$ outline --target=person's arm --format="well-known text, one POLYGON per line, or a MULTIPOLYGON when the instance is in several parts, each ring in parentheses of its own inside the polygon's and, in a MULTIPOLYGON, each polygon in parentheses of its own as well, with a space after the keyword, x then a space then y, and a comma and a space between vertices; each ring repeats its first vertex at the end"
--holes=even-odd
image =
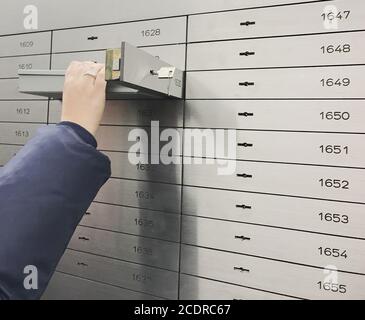
POLYGON ((101 187, 110 176, 110 160, 96 149, 95 134, 105 107, 105 78, 103 66, 91 63, 72 63, 67 72, 64 89, 62 122, 55 126, 42 128, 0 172, 0 299, 37 299, 41 297, 77 225, 101 187), (25 271, 34 270, 35 266, 38 272, 37 290, 24 287, 25 271), (97 78, 85 74, 90 68, 96 70, 97 78))

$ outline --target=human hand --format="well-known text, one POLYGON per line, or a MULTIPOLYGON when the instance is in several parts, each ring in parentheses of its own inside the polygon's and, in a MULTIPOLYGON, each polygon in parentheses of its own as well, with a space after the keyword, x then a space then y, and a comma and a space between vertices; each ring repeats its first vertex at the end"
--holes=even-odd
POLYGON ((66 72, 63 93, 62 112, 61 121, 69 121, 78 124, 90 132, 94 136, 100 124, 105 108, 106 91, 105 70, 105 65, 88 61, 86 62, 73 61, 69 66, 66 72))

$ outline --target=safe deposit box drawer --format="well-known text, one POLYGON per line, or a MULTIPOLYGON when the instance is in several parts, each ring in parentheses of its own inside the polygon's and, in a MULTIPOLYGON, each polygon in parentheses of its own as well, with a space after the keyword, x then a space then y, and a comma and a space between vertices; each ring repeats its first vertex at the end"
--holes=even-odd
POLYGON ((95 200, 100 202, 121 205, 136 207, 174 213, 180 213, 181 195, 181 186, 167 184, 117 179, 110 179, 102 188, 97 195, 95 200))
POLYGON ((0 143, 9 144, 23 145, 31 138, 35 135, 38 129, 44 125, 35 124, 13 123, 0 123, 0 143))
POLYGON ((188 70, 203 70, 224 69, 247 68, 282 67, 334 65, 353 64, 365 64, 365 58, 362 53, 365 51, 365 45, 363 41, 365 34, 364 32, 354 32, 354 33, 315 35, 298 37, 293 37, 262 39, 240 40, 223 42, 196 43, 188 45, 188 70))
POLYGON ((315 268, 247 256, 238 254, 229 253, 183 245, 182 247, 181 268, 182 273, 213 279, 283 294, 299 298, 314 299, 364 299, 365 293, 363 289, 365 284, 365 276, 338 272, 334 269, 327 269, 315 268), (333 290, 325 290, 323 286, 331 288, 333 290), (338 283, 338 286, 332 284, 330 283, 338 283))
POLYGON ((295 99, 324 99, 365 98, 365 92, 363 86, 365 79, 365 66, 348 66, 346 67, 336 67, 277 69, 249 70, 220 71, 198 72, 191 72, 187 73, 187 89, 186 93, 188 99, 235 99, 239 98, 246 99, 259 99, 263 98, 270 99, 282 98, 295 99))
MULTIPOLYGON (((184 166, 184 184, 194 186, 199 186, 255 192, 297 196, 365 203, 365 193, 364 189, 365 177, 365 172, 361 169, 336 168, 315 166, 266 163, 258 163, 242 161, 232 162, 228 160, 224 160, 221 164, 199 164, 188 164, 184 166)), ((185 159, 184 164, 191 160, 185 159)))
POLYGON ((53 276, 42 298, 44 300, 145 300, 159 300, 156 297, 146 294, 100 283, 58 272, 56 272, 53 276))
POLYGON ((97 256, 71 250, 67 250, 61 260, 57 268, 58 271, 96 281, 146 293, 165 298, 176 299, 177 293, 178 273, 140 265, 97 256))
POLYGON ((307 131, 332 132, 349 132, 364 133, 365 113, 365 101, 331 100, 332 101, 313 100, 309 101, 305 100, 300 101, 274 100, 258 101, 226 100, 193 100, 186 103, 185 118, 186 127, 215 128, 240 129, 274 130, 307 131))
POLYGON ((13 56, 25 55, 50 53, 51 45, 51 32, 42 32, 40 33, 32 33, 19 35, 5 36, 0 37, 0 57, 13 56))
POLYGON ((361 30, 365 28, 365 22, 363 18, 363 2, 356 0, 322 2, 287 6, 282 6, 218 13, 196 15, 189 17, 189 33, 188 42, 214 40, 260 37, 332 32, 355 30, 361 30), (338 14, 342 15, 340 19, 338 14))
POLYGON ((22 93, 18 91, 18 79, 0 79, 0 101, 3 100, 47 100, 46 98, 33 95, 29 94, 22 93))
POLYGON ((171 242, 125 234, 79 226, 76 230, 70 242, 69 249, 75 250, 117 259, 144 264, 174 271, 178 271, 179 244, 171 242))
POLYGON ((215 220, 195 217, 183 216, 182 221, 182 243, 192 245, 251 255, 285 261, 320 267, 325 267, 329 265, 335 265, 338 270, 365 274, 365 265, 363 259, 365 255, 365 240, 349 239, 338 237, 274 228, 263 226, 255 226, 232 222, 215 220))
POLYGON ((365 206, 358 204, 351 204, 329 201, 257 194, 251 193, 210 189, 204 188, 188 187, 184 187, 183 208, 184 214, 241 222, 300 230, 305 230, 314 232, 360 238, 365 239, 365 223, 364 214, 365 206))
MULTIPOLYGON (((183 101, 173 100, 138 100, 134 101, 128 100, 110 100, 106 102, 106 107, 101 124, 104 125, 115 125, 138 126, 150 126, 152 121, 159 121, 159 125, 162 127, 182 127, 183 121, 183 101)), ((56 123, 60 121, 61 117, 61 101, 50 101, 50 123, 56 123)))
POLYGON ((0 101, 0 121, 17 122, 34 122, 47 123, 47 115, 48 101, 0 101))
POLYGON ((93 203, 87 211, 80 223, 80 225, 118 232, 123 232, 140 236, 156 238, 164 240, 179 242, 180 236, 180 215, 148 210, 97 203, 93 203))
MULTIPOLYGON (((117 178, 122 178, 140 180, 159 182, 168 183, 181 184, 182 165, 178 164, 176 165, 172 163, 167 165, 161 164, 141 164, 143 163, 133 164, 128 159, 129 153, 113 152, 103 152, 108 156, 111 161, 112 177, 117 178)), ((181 163, 181 158, 176 158, 176 163, 181 163)))
POLYGON ((255 290, 236 285, 232 285, 216 281, 181 274, 180 279, 180 299, 185 300, 293 300, 293 298, 257 290, 255 290))
POLYGON ((136 46, 147 46, 186 43, 186 17, 179 17, 177 18, 172 18, 135 22, 93 27, 65 30, 55 31, 53 35, 53 53, 59 52, 80 51, 104 49, 110 48, 119 47, 121 42, 124 41, 136 46))
POLYGON ((50 55, 34 55, 32 56, 13 57, 7 58, 0 58, 0 78, 18 78, 18 70, 44 69, 48 69, 50 64, 50 55))
MULTIPOLYGON (((265 161, 311 164, 330 165, 365 168, 365 140, 363 135, 343 134, 311 133, 266 132, 252 131, 236 131, 236 139, 228 140, 227 145, 230 151, 224 156, 230 159, 265 161)), ((207 157, 211 158, 214 157, 214 150, 206 147, 210 145, 204 141, 202 144, 203 148, 186 148, 185 156, 207 157)), ((217 138, 218 133, 214 134, 217 138)), ((223 157, 221 155, 216 157, 223 157)))

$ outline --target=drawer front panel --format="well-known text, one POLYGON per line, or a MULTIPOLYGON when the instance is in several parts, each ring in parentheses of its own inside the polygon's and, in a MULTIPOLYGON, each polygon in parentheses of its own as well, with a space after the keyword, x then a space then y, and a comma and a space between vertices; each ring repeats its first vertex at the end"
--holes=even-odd
POLYGON ((290 99, 322 99, 365 98, 365 94, 362 85, 365 81, 365 66, 348 66, 346 67, 323 67, 319 68, 287 69, 242 70, 226 71, 190 72, 187 75, 187 99, 260 99, 262 98, 269 99, 285 98, 290 99))
POLYGON ((177 273, 139 265, 83 253, 70 250, 67 250, 63 256, 57 268, 58 271, 88 279, 129 289, 150 294, 161 297, 177 299, 177 286, 178 278, 177 273))
POLYGON ((0 121, 9 122, 34 122, 47 123, 47 115, 48 101, 0 101, 0 121))
POLYGON ((333 32, 355 30, 364 30, 365 24, 362 13, 363 11, 363 4, 356 0, 352 0, 344 1, 340 0, 331 2, 303 4, 290 6, 281 6, 210 14, 196 15, 189 18, 189 33, 188 42, 215 40, 276 36, 333 32), (338 13, 341 13, 342 19, 337 17, 338 13))
MULTIPOLYGON (((159 121, 159 125, 162 127, 182 127, 183 121, 183 102, 178 101, 164 100, 151 101, 145 100, 132 101, 122 100, 111 100, 106 102, 106 110, 101 121, 102 125, 115 125, 138 126, 150 126, 152 121, 159 121)), ((50 123, 58 123, 61 118, 61 101, 50 101, 50 123)))
POLYGON ((14 123, 0 123, 0 143, 9 144, 23 145, 31 138, 35 135, 37 130, 45 125, 34 124, 14 123))
POLYGON ((226 282, 288 295, 294 297, 309 299, 364 299, 365 295, 363 288, 365 283, 365 276, 338 272, 333 269, 320 269, 252 257, 183 245, 182 248, 182 259, 181 272, 187 274, 226 282), (331 289, 326 291, 324 287, 331 289))
POLYGON ((46 98, 39 96, 28 94, 22 93, 18 91, 18 79, 0 79, 0 101, 3 100, 47 100, 46 98))
POLYGON ((159 298, 142 293, 100 283, 65 274, 58 272, 56 272, 53 276, 41 300, 159 300, 159 298))
POLYGON ((179 244, 165 241, 112 232, 79 226, 76 230, 69 244, 69 249, 80 251, 112 258, 122 259, 126 261, 138 263, 166 269, 174 271, 178 271, 179 244))
POLYGON ((257 290, 253 290, 248 288, 243 287, 205 279, 181 274, 180 279, 180 299, 185 300, 292 300, 293 298, 257 290))
POLYGON ((16 154, 20 149, 22 147, 18 146, 4 145, 0 145, 0 166, 4 166, 12 157, 16 155, 16 154))
POLYGON ((0 78, 18 78, 18 70, 46 69, 49 69, 50 63, 50 55, 35 55, 33 56, 24 56, 20 57, 2 58, 0 60, 0 78))
MULTIPOLYGON (((195 186, 199 186, 246 191, 306 197, 364 203, 364 192, 365 174, 363 170, 359 169, 336 168, 311 166, 259 163, 240 161, 221 160, 220 164, 204 164, 204 160, 200 158, 203 164, 193 164, 184 166, 184 184, 195 186)), ((184 163, 196 161, 199 159, 186 159, 184 163)))
POLYGON ((33 33, 18 35, 0 37, 0 57, 13 56, 50 53, 51 45, 51 32, 43 32, 41 33, 33 33))
POLYGON ((147 46, 185 43, 186 39, 186 17, 180 17, 178 18, 173 18, 136 22, 94 27, 83 28, 70 30, 62 30, 54 32, 53 45, 53 52, 65 52, 76 51, 95 50, 111 48, 119 48, 123 40, 137 46, 147 46))
POLYGON ((80 223, 83 226, 92 227, 119 232, 127 233, 142 236, 156 238, 164 240, 179 242, 180 236, 180 216, 175 214, 163 213, 157 211, 145 210, 141 209, 108 205, 97 203, 93 203, 87 211, 80 223))
POLYGON ((261 101, 219 100, 193 100, 186 103, 185 118, 186 127, 215 128, 258 130, 312 131, 325 132, 349 132, 364 133, 365 131, 363 124, 365 121, 365 102, 361 101, 333 100, 335 101, 304 100, 300 101, 274 100, 261 101))
POLYGON ((180 213, 181 193, 181 187, 173 185, 129 180, 111 179, 102 187, 96 198, 96 201, 113 204, 129 206, 175 213, 180 213))
POLYGON ((250 193, 191 187, 184 187, 183 208, 183 213, 189 215, 206 217, 247 223, 309 231, 327 234, 332 234, 365 239, 364 205, 328 201, 304 199, 289 197, 282 197, 250 193))

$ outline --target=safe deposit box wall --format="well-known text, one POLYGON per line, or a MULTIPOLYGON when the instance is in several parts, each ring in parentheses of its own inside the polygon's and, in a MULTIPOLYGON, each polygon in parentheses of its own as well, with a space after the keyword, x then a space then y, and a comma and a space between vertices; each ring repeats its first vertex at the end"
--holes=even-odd
MULTIPOLYGON (((39 29, 27 31, 23 26, 25 0, 3 0, 0 15, 0 164, 4 165, 41 126, 58 122, 60 118, 60 103, 17 92, 17 69, 65 69, 71 60, 87 60, 104 61, 104 49, 119 46, 121 41, 127 41, 152 53, 186 71, 186 101, 109 101, 98 137, 99 147, 112 159, 112 177, 99 194, 78 227, 44 297, 46 299, 69 298, 140 299, 272 299, 323 298, 336 299, 365 298, 365 101, 365 4, 363 0, 310 1, 296 0, 177 0, 31 1, 38 9, 39 29), (180 133, 186 128, 237 129, 237 156, 230 162, 237 167, 232 175, 217 175, 218 165, 131 165, 128 161, 128 132, 137 127, 148 128, 152 120, 159 120, 161 128, 178 128, 180 133)), ((176 155, 186 163, 189 157, 205 155, 185 152, 176 155)))

